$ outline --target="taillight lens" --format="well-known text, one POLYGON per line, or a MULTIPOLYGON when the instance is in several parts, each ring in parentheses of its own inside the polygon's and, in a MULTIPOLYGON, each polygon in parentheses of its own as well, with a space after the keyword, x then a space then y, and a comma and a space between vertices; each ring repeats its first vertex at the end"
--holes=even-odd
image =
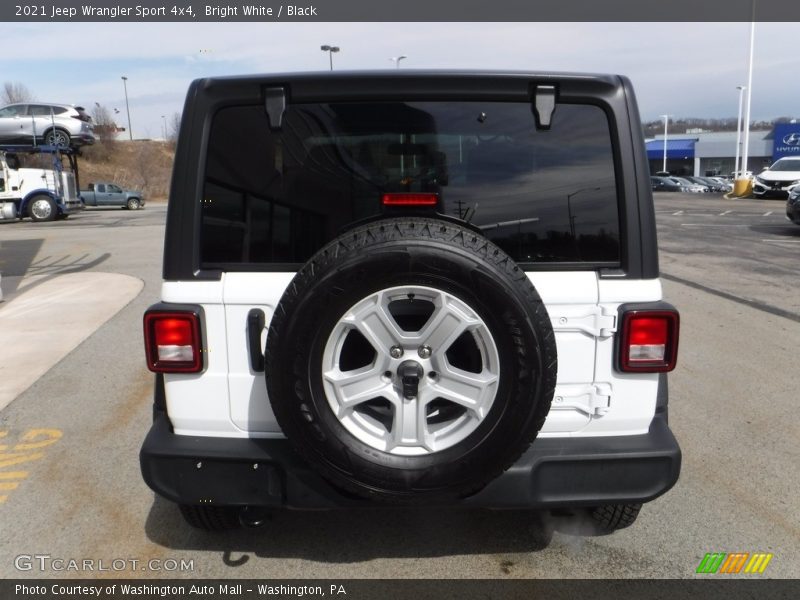
POLYGON ((621 336, 619 351, 619 369, 624 372, 665 372, 673 370, 676 366, 679 331, 679 316, 677 311, 657 310, 652 311, 642 310, 627 311, 622 315, 621 336))
POLYGON ((152 372, 169 373, 190 373, 202 371, 203 366, 199 318, 197 314, 189 312, 147 312, 144 317, 144 333, 148 367, 152 372))
POLYGON ((436 206, 438 202, 438 194, 434 193, 417 193, 404 192, 400 193, 385 193, 382 197, 382 204, 385 206, 436 206))

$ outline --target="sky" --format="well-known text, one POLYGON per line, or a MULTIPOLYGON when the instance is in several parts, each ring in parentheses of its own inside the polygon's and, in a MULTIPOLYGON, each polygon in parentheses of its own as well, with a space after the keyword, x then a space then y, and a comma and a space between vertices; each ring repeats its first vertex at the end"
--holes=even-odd
MULTIPOLYGON (((98 103, 119 111, 117 125, 127 126, 122 76, 127 77, 127 90, 134 138, 162 138, 165 121, 181 111, 189 82, 200 77, 244 74, 328 70, 328 53, 320 50, 320 44, 338 45, 342 50, 333 56, 334 69, 367 70, 395 68, 390 58, 406 54, 401 69, 499 69, 615 73, 628 76, 633 82, 643 120, 658 120, 659 116, 724 118, 737 116, 739 96, 736 86, 747 84, 750 23, 182 23, 0 23, 4 57, 0 81, 22 83, 40 101, 81 105, 90 110, 98 103)), ((800 118, 800 54, 796 46, 797 23, 756 23, 755 33, 751 120, 765 120, 783 116, 800 118)))

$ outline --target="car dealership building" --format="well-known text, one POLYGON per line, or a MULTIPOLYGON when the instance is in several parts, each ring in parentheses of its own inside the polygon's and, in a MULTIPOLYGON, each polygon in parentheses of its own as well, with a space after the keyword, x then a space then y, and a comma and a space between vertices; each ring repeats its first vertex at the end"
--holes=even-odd
MULTIPOLYGON (((726 176, 734 172, 737 136, 736 132, 692 132, 680 134, 668 134, 666 139, 667 171, 676 175, 691 175, 698 176, 721 175, 726 176)), ((771 130, 750 131, 747 169, 756 174, 779 158, 786 156, 800 156, 800 123, 779 123, 771 130)), ((646 145, 651 174, 663 170, 664 145, 664 136, 660 135, 646 141, 646 145)), ((744 139, 742 133, 740 144, 740 162, 744 139)))

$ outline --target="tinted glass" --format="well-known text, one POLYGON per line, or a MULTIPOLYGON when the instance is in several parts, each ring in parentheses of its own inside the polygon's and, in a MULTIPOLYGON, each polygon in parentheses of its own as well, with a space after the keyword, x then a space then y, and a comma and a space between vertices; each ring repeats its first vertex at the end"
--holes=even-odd
POLYGON ((612 144, 606 114, 597 106, 559 104, 550 131, 537 131, 529 103, 473 102, 377 102, 288 105, 281 130, 272 132, 263 107, 233 107, 220 110, 214 119, 209 137, 202 216, 201 256, 204 267, 237 263, 300 263, 354 222, 382 214, 381 196, 388 192, 425 192, 438 194, 438 212, 470 221, 519 262, 619 262, 619 218, 612 144))
POLYGON ((42 105, 30 105, 28 110, 28 114, 34 116, 46 116, 57 115, 64 110, 57 107, 54 107, 42 105))
POLYGON ((25 113, 26 107, 25 105, 13 105, 15 106, 10 106, 0 109, 0 118, 7 118, 26 114, 25 113))
POLYGON ((769 170, 776 171, 800 171, 800 159, 782 159, 776 162, 769 170))

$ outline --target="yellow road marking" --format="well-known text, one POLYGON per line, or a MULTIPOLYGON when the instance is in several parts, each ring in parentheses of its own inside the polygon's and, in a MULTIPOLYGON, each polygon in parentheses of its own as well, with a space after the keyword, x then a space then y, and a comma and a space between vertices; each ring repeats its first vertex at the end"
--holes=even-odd
POLYGON ((0 468, 3 468, 26 462, 38 460, 44 457, 44 453, 27 454, 0 454, 0 468))
MULTIPOLYGON (((41 450, 59 441, 64 436, 61 430, 49 428, 37 428, 28 430, 19 437, 19 442, 11 448, 11 452, 8 452, 9 444, 0 444, 0 492, 16 490, 22 481, 28 477, 30 471, 22 470, 1 470, 17 465, 42 459, 46 454, 41 450)), ((8 493, 0 493, 0 505, 8 500, 8 493)), ((9 431, 0 431, 0 439, 7 438, 9 431)))
POLYGON ((31 429, 24 434, 21 439, 23 443, 19 443, 14 447, 14 451, 37 449, 51 445, 59 440, 63 435, 62 431, 55 429, 31 429), (34 441, 42 437, 46 438, 44 440, 34 441))

